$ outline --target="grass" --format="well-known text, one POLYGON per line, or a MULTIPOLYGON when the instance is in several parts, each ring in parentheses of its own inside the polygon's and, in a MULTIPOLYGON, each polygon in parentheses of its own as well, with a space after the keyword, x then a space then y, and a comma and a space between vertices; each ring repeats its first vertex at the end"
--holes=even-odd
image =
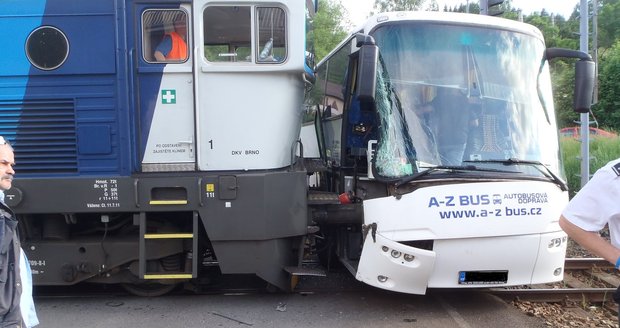
MULTIPOLYGON (((568 183, 571 197, 579 191, 581 183, 580 173, 581 141, 568 137, 560 139, 561 150, 564 163, 564 168, 568 183)), ((610 161, 620 157, 620 138, 592 138, 590 141, 590 173, 591 175, 610 161)))

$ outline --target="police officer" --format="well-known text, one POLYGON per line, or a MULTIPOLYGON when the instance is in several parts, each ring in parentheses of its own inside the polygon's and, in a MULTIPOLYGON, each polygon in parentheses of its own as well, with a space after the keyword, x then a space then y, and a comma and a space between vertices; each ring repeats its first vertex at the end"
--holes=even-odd
MULTIPOLYGON (((596 172, 592 178, 573 198, 563 212, 560 218, 560 226, 573 240, 594 254, 601 257, 615 265, 616 269, 620 269, 620 158, 610 162, 596 172), (599 231, 603 229, 608 224, 611 238, 611 243, 600 236, 599 231)), ((620 305, 620 286, 614 295, 615 301, 620 305)))

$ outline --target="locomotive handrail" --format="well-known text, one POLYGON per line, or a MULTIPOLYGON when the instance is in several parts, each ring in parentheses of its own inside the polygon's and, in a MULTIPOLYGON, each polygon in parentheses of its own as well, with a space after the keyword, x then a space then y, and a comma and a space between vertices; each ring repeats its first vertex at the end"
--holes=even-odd
POLYGON ((138 185, 139 181, 140 180, 136 179, 134 181, 134 199, 136 207, 140 208, 138 207, 140 207, 138 196, 139 198, 138 191, 138 185))
POLYGON ((199 190, 198 196, 199 200, 198 198, 199 206, 202 207, 203 207, 202 193, 201 192, 203 178, 201 177, 199 177, 198 180, 198 192, 199 190))

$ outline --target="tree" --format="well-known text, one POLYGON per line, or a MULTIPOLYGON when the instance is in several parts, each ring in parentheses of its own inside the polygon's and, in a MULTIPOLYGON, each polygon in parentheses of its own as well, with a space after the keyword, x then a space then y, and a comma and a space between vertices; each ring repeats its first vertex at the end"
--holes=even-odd
POLYGON ((310 30, 308 28, 307 39, 310 44, 309 48, 314 54, 317 62, 327 55, 332 50, 349 34, 345 31, 342 23, 346 21, 345 16, 345 10, 339 1, 331 0, 319 0, 319 10, 310 22, 312 27, 310 30))
POLYGON ((425 4, 426 0, 375 0, 374 8, 377 12, 400 11, 410 11, 421 10, 423 5, 425 4))
POLYGON ((573 100, 575 76, 574 71, 574 63, 559 59, 558 59, 551 62, 551 67, 553 91, 554 103, 556 111, 558 126, 561 127, 574 126, 579 119, 579 114, 574 111, 573 106, 573 100))
POLYGON ((617 18, 620 17, 620 0, 605 0, 600 8, 599 13, 598 36, 599 46, 602 48, 610 48, 620 36, 620 19, 617 18))
POLYGON ((426 10, 431 11, 439 11, 439 3, 438 5, 437 0, 430 0, 426 7, 426 10))
POLYGON ((620 40, 616 40, 615 44, 611 47, 599 61, 599 101, 592 110, 594 115, 601 126, 615 130, 619 130, 620 126, 620 111, 617 109, 620 108, 620 91, 617 86, 620 85, 620 40))

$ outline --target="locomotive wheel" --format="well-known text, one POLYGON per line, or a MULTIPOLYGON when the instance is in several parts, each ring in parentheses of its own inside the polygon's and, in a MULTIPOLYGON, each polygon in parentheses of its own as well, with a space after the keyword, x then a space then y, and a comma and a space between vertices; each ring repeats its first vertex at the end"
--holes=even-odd
POLYGON ((172 291, 176 288, 178 284, 163 284, 152 282, 147 282, 143 283, 134 283, 136 284, 125 283, 121 284, 124 289, 128 292, 134 295, 144 297, 155 297, 164 295, 172 291))

